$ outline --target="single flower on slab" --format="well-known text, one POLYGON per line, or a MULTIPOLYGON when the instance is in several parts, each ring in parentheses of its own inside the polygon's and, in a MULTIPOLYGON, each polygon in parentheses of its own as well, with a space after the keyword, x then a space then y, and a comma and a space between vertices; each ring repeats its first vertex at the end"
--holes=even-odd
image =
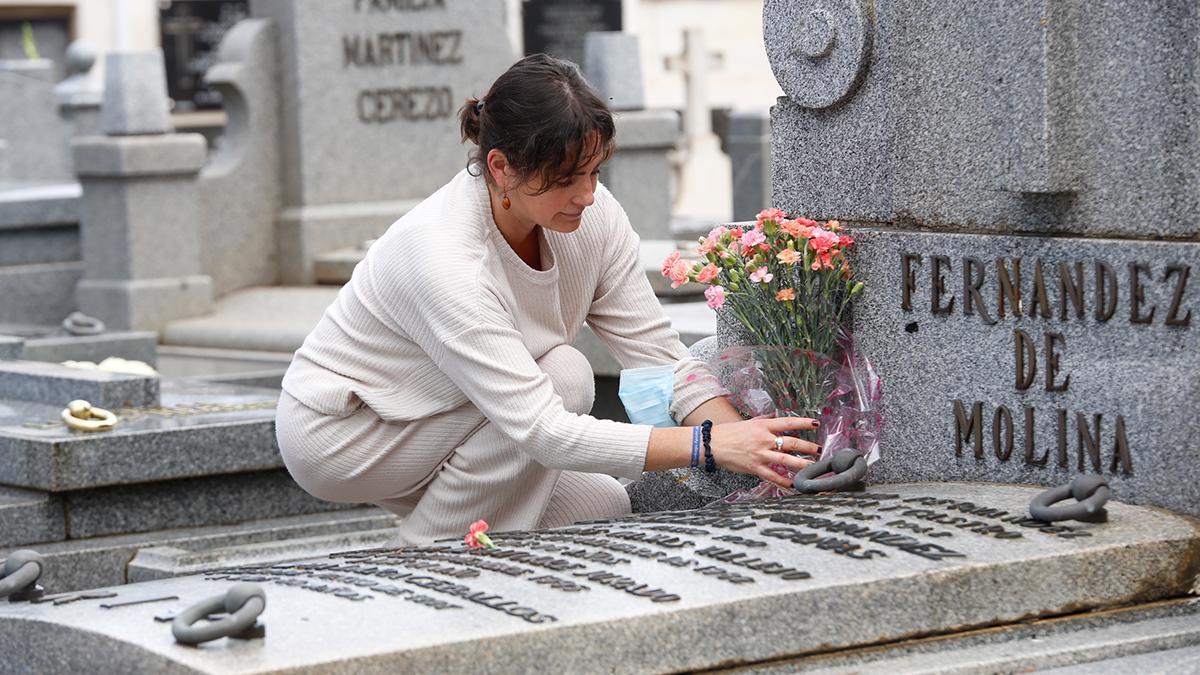
POLYGON ((469 532, 464 539, 469 548, 495 548, 495 545, 485 532, 490 528, 485 520, 479 520, 472 524, 469 532))

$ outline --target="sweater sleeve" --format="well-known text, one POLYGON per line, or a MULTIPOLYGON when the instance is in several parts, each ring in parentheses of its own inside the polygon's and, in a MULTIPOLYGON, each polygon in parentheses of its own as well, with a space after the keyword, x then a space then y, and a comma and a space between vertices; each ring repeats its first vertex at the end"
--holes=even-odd
POLYGON ((587 319, 588 325, 610 350, 623 368, 631 368, 675 363, 674 398, 669 412, 677 422, 685 418, 703 402, 725 393, 704 363, 691 356, 670 323, 652 289, 640 262, 640 240, 632 228, 624 211, 612 196, 606 194, 606 206, 612 210, 613 235, 610 239, 599 281, 587 319))

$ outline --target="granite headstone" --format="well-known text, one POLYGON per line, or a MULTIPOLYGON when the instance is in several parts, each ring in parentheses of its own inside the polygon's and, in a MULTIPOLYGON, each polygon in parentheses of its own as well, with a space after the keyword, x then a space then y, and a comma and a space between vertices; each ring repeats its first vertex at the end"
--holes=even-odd
POLYGON ((504 0, 463 0, 349 1, 333 3, 297 3, 290 0, 252 0, 251 16, 273 20, 278 29, 282 76, 280 94, 283 182, 283 210, 279 218, 281 279, 286 283, 312 282, 312 255, 354 245, 376 236, 414 204, 435 191, 466 165, 466 148, 461 145, 457 114, 467 97, 482 96, 495 78, 516 59, 505 28, 504 0))
POLYGON ((1186 122, 1200 110, 1195 62, 1200 10, 1188 3, 1164 7, 1138 2, 969 4, 956 2, 838 3, 768 0, 764 8, 764 35, 771 64, 786 94, 773 109, 774 205, 807 218, 839 219, 857 232, 856 273, 868 287, 854 307, 854 332, 884 380, 887 423, 873 481, 964 480, 1059 484, 1080 473, 1101 473, 1120 499, 1200 515, 1200 418, 1200 342, 1196 280, 1200 202, 1200 129, 1186 122))

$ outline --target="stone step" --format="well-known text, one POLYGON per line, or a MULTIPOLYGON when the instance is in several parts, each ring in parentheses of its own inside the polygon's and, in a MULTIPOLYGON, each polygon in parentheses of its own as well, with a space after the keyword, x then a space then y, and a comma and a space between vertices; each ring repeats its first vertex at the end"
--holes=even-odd
POLYGON ((91 369, 74 368, 50 362, 18 360, 2 360, 0 364, 0 398, 54 405, 61 409, 67 402, 77 399, 87 400, 94 406, 106 409, 129 407, 155 407, 159 404, 160 380, 157 376, 136 375, 91 369))
POLYGON ((382 548, 242 567, 112 588, 122 599, 175 598, 174 604, 156 603, 106 610, 94 599, 61 604, 0 604, 0 646, 13 670, 42 671, 100 652, 113 672, 149 669, 212 672, 372 671, 479 672, 482 662, 510 672, 671 672, 738 668, 763 672, 790 672, 830 664, 833 672, 995 672, 1129 657, 1196 646, 1195 555, 1200 539, 1194 519, 1153 508, 1108 502, 1106 522, 1041 524, 1028 518, 1028 505, 1040 489, 1017 485, 939 482, 871 486, 860 492, 829 493, 605 519, 548 530, 490 532, 495 549, 471 550, 458 538, 420 547, 382 548), (258 584, 266 594, 266 639, 212 642, 199 649, 177 645, 155 615, 215 596, 242 582, 258 584), (1115 616, 1114 609, 1157 602, 1144 613, 1115 616), (1031 621, 1071 614, 1080 624, 1031 621), (960 658, 981 661, 985 667, 955 670, 960 658), (925 659, 907 669, 905 658, 925 659))
POLYGON ((257 351, 173 345, 165 345, 158 348, 159 372, 164 377, 185 377, 195 380, 279 389, 282 378, 293 357, 293 351, 257 351))
MULTIPOLYGON (((695 241, 642 240, 641 244, 640 261, 647 278, 655 292, 660 298, 694 298, 703 293, 703 287, 691 283, 672 290, 670 281, 661 274, 662 262, 670 253, 695 247, 695 241)), ((355 266, 366 255, 366 249, 362 247, 346 248, 316 256, 314 260, 314 273, 318 283, 342 285, 349 280, 355 266)))
POLYGON ((78 182, 57 183, 8 181, 0 181, 0 230, 13 230, 25 228, 54 227, 79 223, 82 199, 82 188, 78 182))
POLYGON ((84 267, 82 262, 59 262, 52 263, 0 266, 0 323, 15 323, 56 325, 75 309, 75 285, 83 275, 84 267))
MULTIPOLYGON (((29 361, 58 362, 71 360, 98 363, 109 357, 114 357, 145 362, 152 366, 156 366, 157 334, 150 331, 115 331, 89 336, 66 335, 59 326, 46 326, 39 335, 25 337, 20 350, 14 350, 11 356, 3 356, 3 347, 0 345, 0 358, 17 358, 29 361)), ((0 326, 0 334, 6 329, 0 326)))
POLYGON ((20 547, 6 547, 0 551, 0 558, 6 558, 15 548, 31 548, 45 557, 44 573, 39 583, 50 593, 54 593, 123 585, 129 581, 130 564, 143 549, 168 547, 198 554, 206 551, 354 532, 377 532, 394 524, 394 516, 378 508, 370 507, 332 512, 257 520, 236 525, 183 528, 67 541, 20 547))
POLYGON ((65 517, 60 498, 43 491, 36 491, 0 486, 0 547, 13 547, 40 542, 60 541, 66 537, 65 517))
POLYGON ((263 519, 350 509, 361 505, 329 502, 312 497, 299 487, 284 469, 259 472, 221 475, 53 493, 0 486, 0 546, 9 547, 40 544, 68 539, 85 539, 109 535, 130 534, 175 528, 229 525, 263 519))
POLYGON ((193 551, 174 546, 153 547, 140 550, 129 565, 128 578, 130 583, 202 573, 232 566, 255 565, 267 565, 301 558, 318 557, 355 550, 380 547, 395 539, 395 522, 386 522, 383 528, 351 531, 247 544, 193 551))
POLYGON ((285 470, 227 474, 141 484, 105 487, 62 493, 67 525, 67 538, 76 539, 177 528, 232 524, 270 518, 349 509, 360 505, 324 501, 311 496, 299 487, 285 470))
POLYGON ((160 407, 113 410, 122 418, 112 431, 89 433, 68 429, 58 418, 63 406, 0 399, 0 484, 57 492, 185 478, 278 469, 282 467, 274 432, 274 409, 278 394, 276 390, 179 380, 162 380, 160 407))
POLYGON ((803 672, 812 675, 833 675, 853 672, 862 675, 889 675, 896 672, 911 675, 963 675, 981 673, 1017 673, 1030 672, 1066 674, 1187 673, 1200 672, 1200 600, 1192 598, 1095 612, 1070 615, 972 631, 950 637, 945 636, 901 642, 883 648, 875 647, 767 664, 749 671, 757 673, 803 672))

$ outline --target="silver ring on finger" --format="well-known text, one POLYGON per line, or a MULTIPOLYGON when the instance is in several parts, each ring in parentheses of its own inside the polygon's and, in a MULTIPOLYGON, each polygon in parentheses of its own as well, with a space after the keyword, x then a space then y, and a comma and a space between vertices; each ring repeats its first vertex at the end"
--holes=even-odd
POLYGON ((782 436, 775 436, 775 446, 777 451, 782 452, 784 444, 784 440, 782 436))

